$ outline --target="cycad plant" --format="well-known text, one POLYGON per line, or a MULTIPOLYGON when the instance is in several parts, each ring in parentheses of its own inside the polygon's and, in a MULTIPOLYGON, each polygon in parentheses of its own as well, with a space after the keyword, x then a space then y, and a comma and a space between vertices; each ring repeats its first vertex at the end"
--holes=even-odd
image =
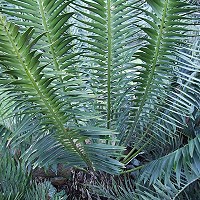
POLYGON ((74 0, 70 1, 52 0, 7 0, 1 2, 0 28, 1 106, 1 142, 4 148, 14 151, 20 152, 15 159, 23 163, 25 167, 46 167, 60 163, 64 164, 68 167, 86 168, 90 171, 102 171, 114 174, 139 172, 135 176, 135 184, 131 191, 125 189, 119 195, 128 192, 134 193, 134 197, 139 199, 176 198, 187 186, 196 181, 200 178, 199 161, 199 137, 196 131, 190 134, 187 127, 194 118, 199 115, 199 54, 198 7, 183 0, 165 0, 161 1, 153 0, 140 1, 134 0, 74 0), (134 162, 142 153, 143 159, 138 167, 127 171, 124 167, 134 162), (123 151, 125 147, 131 149, 125 156, 123 151))

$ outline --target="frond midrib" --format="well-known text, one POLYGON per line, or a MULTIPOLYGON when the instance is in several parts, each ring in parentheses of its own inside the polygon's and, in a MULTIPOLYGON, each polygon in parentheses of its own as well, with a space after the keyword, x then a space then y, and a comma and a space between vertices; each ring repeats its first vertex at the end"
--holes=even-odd
POLYGON ((108 73, 107 78, 107 128, 110 129, 111 123, 111 76, 112 70, 111 72, 112 64, 112 48, 113 50, 112 41, 112 30, 111 13, 111 0, 108 0, 107 3, 107 16, 108 20, 107 24, 108 38, 108 57, 107 64, 108 68, 107 73, 108 73))
MULTIPOLYGON (((44 8, 43 7, 42 2, 41 0, 37 0, 38 2, 41 15, 42 19, 42 23, 44 27, 44 31, 46 32, 48 42, 50 46, 50 48, 49 46, 52 56, 54 65, 56 70, 59 71, 60 71, 60 68, 59 63, 57 59, 56 52, 54 50, 53 45, 52 47, 53 42, 51 38, 49 31, 50 33, 50 31, 48 27, 47 20, 45 14, 44 8)), ((62 84, 63 82, 61 75, 59 75, 59 79, 62 84)))

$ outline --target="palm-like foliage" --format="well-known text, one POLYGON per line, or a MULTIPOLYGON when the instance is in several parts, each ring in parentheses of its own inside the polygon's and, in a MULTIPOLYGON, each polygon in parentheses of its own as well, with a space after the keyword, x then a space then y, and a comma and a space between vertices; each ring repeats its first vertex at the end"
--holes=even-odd
MULTIPOLYGON (((0 21, 0 43, 1 69, 2 101, 9 102, 6 111, 10 109, 8 118, 18 120, 18 129, 10 129, 2 122, 3 144, 9 141, 14 147, 22 141, 30 140, 30 136, 34 135, 31 146, 25 146, 20 158, 27 163, 42 166, 55 163, 65 162, 70 166, 89 167, 90 169, 101 170, 111 173, 118 173, 123 165, 112 157, 119 158, 119 153, 123 148, 114 145, 131 145, 132 151, 121 160, 126 165, 142 151, 151 162, 146 162, 137 179, 138 183, 135 198, 151 199, 162 198, 176 198, 180 192, 199 178, 199 138, 197 132, 190 134, 186 128, 189 119, 199 115, 199 45, 195 40, 195 35, 199 32, 193 24, 199 23, 194 14, 199 8, 180 0, 169 0, 159 1, 153 0, 141 1, 109 0, 105 1, 95 0, 72 1, 50 0, 9 0, 2 1, 0 21), (16 139, 19 134, 21 139, 16 139), (184 143, 180 140, 184 137, 184 143), (143 190, 149 185, 149 189, 143 190)), ((125 195, 125 189, 120 193, 125 195)))
POLYGON ((137 50, 138 46, 134 47, 129 43, 134 43, 138 29, 136 26, 136 16, 141 12, 132 9, 131 4, 139 5, 138 1, 129 2, 125 1, 108 1, 107 3, 103 1, 82 1, 82 4, 74 4, 74 10, 81 10, 79 13, 83 16, 77 19, 79 23, 79 29, 82 31, 83 35, 81 35, 80 40, 85 46, 84 51, 82 67, 90 80, 89 85, 91 89, 97 96, 93 103, 94 109, 100 112, 105 120, 100 122, 104 127, 118 129, 122 129, 123 119, 127 116, 122 112, 127 112, 126 107, 130 98, 131 82, 133 78, 131 62, 133 53, 137 50))
MULTIPOLYGON (((55 69, 55 73, 56 74, 48 73, 49 66, 51 63, 51 59, 49 55, 44 55, 41 57, 41 53, 31 49, 44 34, 49 38, 49 32, 45 28, 44 33, 38 35, 31 40, 31 36, 33 35, 33 28, 28 28, 23 34, 19 32, 18 27, 12 23, 6 21, 4 17, 1 16, 1 31, 2 43, 1 47, 2 57, 1 62, 5 67, 3 73, 11 75, 10 78, 5 76, 6 82, 9 84, 14 85, 14 88, 9 87, 5 87, 3 91, 13 91, 12 96, 17 91, 19 95, 16 107, 21 110, 21 105, 25 99, 34 104, 29 104, 32 113, 40 113, 45 129, 55 133, 56 137, 65 148, 69 150, 67 159, 69 163, 75 163, 79 166, 85 166, 86 163, 91 169, 104 164, 100 164, 104 159, 108 159, 107 155, 112 155, 113 148, 112 146, 97 144, 95 147, 92 142, 86 145, 84 142, 89 134, 94 136, 112 134, 102 130, 92 131, 87 128, 83 128, 79 126, 80 121, 84 121, 84 117, 79 120, 74 117, 74 113, 79 112, 76 116, 80 118, 82 111, 79 110, 69 113, 69 109, 74 110, 72 104, 80 103, 77 99, 79 98, 87 100, 89 95, 87 92, 75 91, 77 87, 76 84, 79 85, 79 81, 73 80, 75 82, 71 83, 70 79, 74 75, 64 70, 57 73, 60 69, 55 69), (71 116, 73 114, 73 120, 76 120, 76 124, 70 126, 71 116), (45 66, 40 59, 40 58, 48 59, 49 64, 45 61, 45 66), (64 84, 63 79, 67 80, 67 84, 64 84), (105 154, 101 152, 105 148, 105 154), (74 97, 75 101, 71 101, 74 97), (86 133, 83 133, 84 129, 86 133), (100 153, 95 152, 96 150, 100 153), (47 72, 45 73, 46 68, 47 72)), ((47 41, 50 46, 50 50, 45 50, 52 55, 54 54, 53 49, 56 48, 52 46, 57 42, 57 48, 55 49, 65 52, 61 55, 55 57, 62 59, 62 65, 68 58, 67 51, 65 51, 66 45, 72 41, 63 35, 64 38, 55 38, 55 41, 47 41)), ((63 16, 58 15, 63 12, 60 11, 60 6, 57 12, 55 12, 51 26, 57 30, 63 28, 61 34, 66 32, 66 28, 60 20, 63 16), (61 25, 57 29, 56 24, 61 25)), ((41 2, 37 2, 42 12, 44 6, 51 10, 51 5, 46 5, 41 2)), ((17 1, 12 3, 22 4, 27 12, 26 3, 17 1)), ((114 169, 112 164, 110 164, 111 159, 108 163, 109 167, 106 169, 114 169)), ((64 21, 68 20, 69 14, 65 14, 64 21)), ((44 16, 42 16, 42 25, 45 25, 44 16)), ((35 26, 37 27, 37 23, 36 19, 29 19, 36 22, 35 26)), ((116 161, 114 165, 121 166, 116 161)), ((55 37, 55 31, 51 34, 55 37)), ((15 15, 19 17, 16 11, 15 15)), ((85 117, 88 115, 84 112, 85 117)), ((42 41, 42 45, 46 46, 42 41)), ((118 149, 115 147, 114 151, 118 149)), ((55 66, 55 61, 53 67, 55 66)))

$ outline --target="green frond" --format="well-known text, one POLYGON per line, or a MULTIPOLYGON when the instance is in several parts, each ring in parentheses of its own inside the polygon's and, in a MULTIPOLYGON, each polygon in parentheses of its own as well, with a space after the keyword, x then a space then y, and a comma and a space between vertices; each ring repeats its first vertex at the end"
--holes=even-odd
POLYGON ((21 163, 14 163, 16 162, 8 153, 2 156, 1 154, 0 169, 0 184, 1 186, 0 191, 1 199, 7 199, 14 200, 19 199, 19 200, 23 198, 25 191, 30 181, 30 175, 25 173, 27 172, 25 170, 20 164, 21 163))
MULTIPOLYGON (((72 12, 68 12, 68 7, 71 1, 66 1, 64 2, 59 0, 47 1, 49 0, 30 1, 26 1, 12 0, 6 2, 11 3, 1 7, 1 12, 5 14, 15 23, 19 25, 20 30, 23 30, 27 28, 33 27, 35 31, 34 37, 38 35, 45 34, 35 45, 34 48, 42 52, 42 56, 40 59, 40 61, 45 68, 45 72, 44 76, 48 77, 49 75, 52 76, 52 73, 58 75, 58 80, 57 78, 53 80, 55 85, 64 84, 66 83, 65 79, 70 74, 72 79, 75 79, 75 75, 78 73, 74 66, 77 61, 75 58, 79 53, 74 52, 73 48, 74 46, 73 41, 76 37, 71 35, 70 30, 71 25, 69 20, 73 14, 72 12), (8 6, 11 4, 13 6, 8 6)), ((64 91, 67 90, 73 89, 72 87, 68 88, 68 87, 63 86, 64 91)))
POLYGON ((136 192, 134 188, 135 186, 134 182, 131 180, 129 176, 124 176, 120 177, 109 177, 109 180, 104 180, 104 182, 100 181, 98 182, 94 185, 88 185, 88 186, 92 192, 92 194, 97 194, 101 197, 103 198, 107 198, 112 200, 116 199, 121 200, 130 200, 135 199, 133 200, 138 200, 140 199, 136 192))
POLYGON ((160 198, 168 195, 169 197, 166 199, 174 199, 186 188, 191 184, 198 180, 200 176, 199 161, 199 149, 200 151, 199 144, 199 136, 194 137, 196 138, 190 140, 187 145, 167 155, 147 164, 142 171, 140 178, 141 181, 153 186, 156 193, 159 190, 163 190, 160 198), (170 195, 169 196, 170 190, 172 190, 170 195), (163 189, 166 188, 166 192, 165 189, 163 189))
MULTIPOLYGON (((46 130, 51 130, 52 132, 63 147, 71 153, 71 155, 72 161, 76 160, 78 165, 83 160, 87 166, 94 169, 94 166, 105 166, 105 171, 107 165, 110 173, 110 165, 113 165, 105 160, 109 159, 114 165, 115 171, 123 166, 120 163, 109 158, 106 152, 100 156, 99 152, 99 148, 92 148, 92 144, 85 144, 85 140, 90 138, 85 136, 75 129, 69 127, 68 120, 70 120, 70 116, 68 110, 69 108, 65 106, 66 104, 66 97, 59 94, 53 83, 54 76, 46 78, 44 74, 45 68, 41 67, 39 59, 42 55, 31 49, 37 38, 31 41, 31 37, 33 33, 33 28, 30 28, 22 34, 17 31, 17 27, 12 23, 6 21, 4 17, 1 16, 0 30, 2 42, 0 50, 2 56, 1 60, 7 68, 2 72, 7 76, 1 79, 3 84, 5 78, 7 83, 3 89, 11 95, 16 95, 18 99, 15 99, 17 106, 22 108, 22 103, 28 100, 31 104, 29 112, 42 115, 44 124, 46 130), (17 79, 12 78, 12 75, 17 75, 19 75, 17 79), (94 155, 91 159, 89 154, 94 155)), ((111 150, 113 146, 107 146, 107 148, 111 150)), ((121 152, 121 146, 117 149, 121 152)), ((115 156, 116 149, 113 152, 115 156)), ((107 131, 105 134, 108 135, 107 131)), ((108 155, 111 156, 112 153, 108 155)))
POLYGON ((99 122, 103 126, 112 129, 118 129, 118 131, 123 124, 116 120, 123 117, 124 110, 128 100, 130 97, 126 88, 131 86, 130 82, 133 76, 128 70, 132 68, 130 62, 132 59, 132 55, 138 48, 138 44, 134 44, 134 40, 139 29, 134 24, 136 17, 140 11, 131 8, 131 4, 139 5, 138 1, 131 2, 123 1, 88 1, 84 0, 82 4, 75 3, 76 1, 72 3, 74 11, 82 15, 77 20, 79 25, 79 29, 82 30, 84 35, 81 36, 80 40, 85 46, 85 52, 82 64, 85 71, 87 71, 87 77, 90 77, 89 85, 91 89, 97 96, 92 105, 96 111, 98 110, 105 120, 99 122), (135 45, 135 47, 133 47, 129 44, 135 45))
POLYGON ((47 197, 51 197, 51 199, 67 199, 67 197, 63 192, 57 193, 55 188, 52 186, 50 182, 38 183, 31 181, 31 176, 28 172, 27 168, 21 163, 17 161, 7 152, 8 153, 3 156, 1 154, 0 169, 0 198, 3 200, 35 200, 46 199, 47 197))
POLYGON ((190 185, 194 190, 193 186, 195 186, 195 180, 197 184, 198 179, 196 178, 190 180, 189 182, 185 181, 185 177, 184 174, 181 174, 181 185, 179 186, 171 180, 172 181, 167 184, 163 184, 161 181, 157 180, 157 182, 149 189, 148 187, 144 186, 138 185, 137 194, 144 200, 161 200, 159 199, 173 200, 177 199, 180 200, 186 198, 191 200, 195 198, 199 198, 199 194, 191 194, 192 189, 189 189, 190 185), (188 191, 188 195, 187 193, 188 191))
POLYGON ((36 184, 37 183, 33 184, 33 185, 30 190, 26 192, 24 199, 27 200, 38 200, 42 199, 51 198, 53 200, 67 200, 67 196, 64 191, 59 192, 56 192, 56 188, 54 188, 50 182, 46 181, 47 182, 36 184))
MULTIPOLYGON (((145 132, 153 137, 157 137, 159 142, 159 135, 162 134, 161 138, 165 140, 164 134, 172 138, 177 126, 178 127, 183 127, 185 123, 184 121, 184 116, 188 116, 191 115, 191 107, 196 105, 195 101, 191 96, 187 95, 185 88, 185 80, 189 81, 194 84, 199 84, 199 79, 190 76, 189 73, 182 72, 186 65, 193 63, 192 59, 188 59, 183 66, 183 60, 181 60, 179 56, 184 49, 188 48, 190 49, 188 41, 186 42, 190 28, 188 28, 193 22, 192 18, 183 16, 195 11, 187 4, 177 0, 178 1, 163 1, 158 3, 158 1, 147 1, 153 9, 154 15, 147 10, 139 9, 145 13, 147 17, 140 18, 146 23, 145 27, 141 26, 141 30, 143 30, 146 35, 144 39, 147 43, 134 54, 135 58, 139 59, 142 62, 133 64, 133 69, 137 74, 134 80, 133 90, 134 102, 131 113, 131 122, 129 132, 125 138, 123 143, 128 144, 131 138, 133 133, 138 133, 145 132), (180 87, 173 86, 173 80, 174 78, 179 80, 180 87), (182 117, 178 119, 176 113, 181 113, 182 117), (168 131, 163 129, 163 127, 168 127, 169 125, 168 131), (181 11, 183 15, 179 15, 181 11)), ((199 70, 198 65, 188 69, 191 74, 193 70, 199 70)), ((198 58, 193 57, 197 60, 198 58)))
POLYGON ((0 0, 0 155, 2 159, 0 172, 0 198, 7 199, 35 199, 46 198, 57 199, 68 198, 63 194, 54 193, 50 196, 49 190, 55 190, 49 182, 41 184, 31 182, 28 168, 34 169, 38 167, 48 168, 63 163, 66 167, 85 168, 93 171, 98 170, 113 174, 123 173, 120 177, 111 177, 109 181, 101 186, 93 186, 94 191, 98 191, 99 195, 112 199, 178 199, 185 198, 193 186, 198 188, 200 170, 199 165, 200 145, 199 130, 200 88, 199 7, 194 5, 194 1, 182 0, 105 0, 71 0, 67 1, 57 0, 0 0), (16 179, 13 183, 8 180, 9 175, 13 180, 16 173, 16 179), (132 163, 136 160, 140 163, 138 167, 132 163), (11 185, 17 181, 21 181, 19 185, 11 185), (11 189, 11 193, 6 192, 6 187, 11 189), (128 147, 126 152, 122 146, 128 147), (130 177, 125 175, 130 173, 130 177))

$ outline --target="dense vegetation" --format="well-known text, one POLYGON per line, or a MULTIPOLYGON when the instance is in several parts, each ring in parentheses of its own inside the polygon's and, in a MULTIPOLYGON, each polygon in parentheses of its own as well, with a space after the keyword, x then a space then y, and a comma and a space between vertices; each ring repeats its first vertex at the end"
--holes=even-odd
POLYGON ((190 191, 198 191, 200 174, 200 81, 199 10, 198 1, 174 0, 33 0, 0 0, 0 162, 0 199, 20 200, 73 199, 142 199, 146 200, 175 199, 200 199, 200 193, 190 191), (51 170, 55 174, 64 173, 66 181, 63 185, 71 182, 72 186, 56 188, 48 176, 51 170), (78 173, 83 177, 80 185, 82 192, 75 196, 72 190, 76 188, 75 181, 78 185, 78 173), (41 180, 36 170, 41 170, 47 176, 41 180))

